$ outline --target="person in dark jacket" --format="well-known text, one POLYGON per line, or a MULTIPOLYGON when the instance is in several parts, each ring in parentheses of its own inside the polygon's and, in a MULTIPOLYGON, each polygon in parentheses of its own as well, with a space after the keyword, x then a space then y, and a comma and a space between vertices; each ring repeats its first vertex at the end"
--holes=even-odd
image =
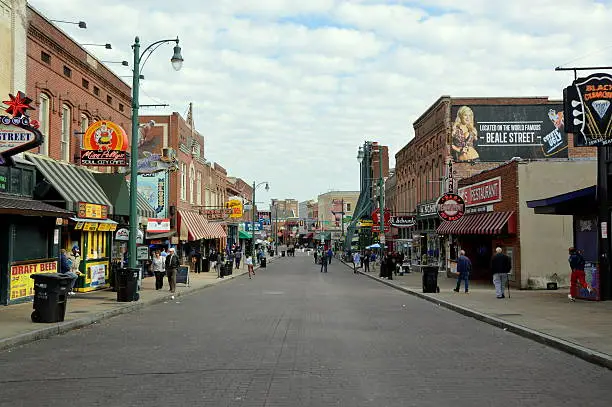
POLYGON ((459 256, 457 260, 457 272, 458 276, 456 286, 456 288, 452 291, 459 292, 461 281, 465 281, 465 293, 468 293, 469 285, 469 275, 472 269, 472 264, 469 258, 465 255, 465 251, 461 250, 459 256))
POLYGON ((180 265, 180 261, 178 257, 175 252, 175 248, 170 248, 168 256, 166 257, 165 264, 166 275, 169 283, 171 293, 175 293, 176 285, 176 276, 178 269, 180 265))
POLYGON ((493 282, 495 287, 496 296, 499 300, 505 298, 504 290, 511 268, 511 259, 505 254, 503 252, 501 248, 497 246, 496 250, 496 254, 492 257, 491 264, 491 270, 493 278, 493 282))
POLYGON ((586 281, 585 276, 584 267, 585 269, 585 262, 584 258, 580 252, 574 247, 569 247, 569 262, 571 270, 570 281, 570 292, 568 295, 569 300, 573 302, 578 294, 579 292, 578 283, 582 289, 587 289, 590 294, 593 291, 586 281))

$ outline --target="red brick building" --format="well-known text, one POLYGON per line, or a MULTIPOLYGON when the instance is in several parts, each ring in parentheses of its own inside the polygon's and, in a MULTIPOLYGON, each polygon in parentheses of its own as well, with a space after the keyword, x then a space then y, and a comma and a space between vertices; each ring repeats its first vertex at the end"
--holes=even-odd
POLYGON ((570 161, 576 159, 596 159, 595 148, 574 148, 572 135, 561 134, 562 139, 552 154, 548 155, 544 145, 548 129, 553 133, 560 122, 553 121, 555 114, 562 114, 562 103, 542 97, 498 98, 454 98, 442 96, 414 122, 415 137, 396 154, 396 204, 398 213, 414 213, 417 217, 417 227, 410 229, 400 229, 398 238, 410 244, 409 255, 418 262, 439 262, 442 267, 446 256, 445 245, 436 232, 440 222, 435 211, 435 202, 440 195, 449 189, 449 162, 452 162, 454 189, 459 180, 489 169, 494 168, 520 154, 521 159, 549 161, 570 161), (457 133, 461 131, 463 117, 459 113, 466 109, 472 117, 472 129, 477 137, 471 142, 479 152, 471 159, 458 156, 457 133), (511 142, 510 134, 524 136, 519 143, 511 142), (513 130, 515 125, 527 130, 513 130))
POLYGON ((80 138, 78 133, 84 132, 90 124, 101 119, 110 120, 120 125, 129 136, 131 129, 131 88, 82 47, 32 7, 27 7, 27 95, 33 99, 38 112, 33 112, 32 116, 40 121, 40 129, 46 139, 43 144, 34 151, 55 159, 73 163, 79 163, 80 155, 80 138))

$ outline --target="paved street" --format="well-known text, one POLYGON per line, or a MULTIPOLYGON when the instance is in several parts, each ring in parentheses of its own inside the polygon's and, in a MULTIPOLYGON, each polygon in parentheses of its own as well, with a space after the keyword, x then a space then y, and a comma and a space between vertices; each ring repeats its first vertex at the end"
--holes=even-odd
POLYGON ((611 394, 612 372, 574 357, 463 316, 398 291, 352 272, 337 261, 329 267, 329 274, 321 274, 310 257, 298 254, 295 258, 283 258, 258 272, 253 281, 243 276, 230 282, 97 324, 84 329, 0 353, 0 406, 60 405, 65 406, 197 406, 573 406, 578 405, 609 406, 611 394))

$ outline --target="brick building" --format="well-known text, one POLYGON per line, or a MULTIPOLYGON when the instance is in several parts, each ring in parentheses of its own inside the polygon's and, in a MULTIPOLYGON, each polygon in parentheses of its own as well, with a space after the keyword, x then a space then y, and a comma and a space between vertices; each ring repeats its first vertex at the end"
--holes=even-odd
POLYGON ((33 117, 38 116, 41 131, 45 137, 44 144, 33 151, 58 160, 79 164, 80 154, 80 138, 78 133, 84 132, 90 124, 101 119, 110 120, 120 125, 129 137, 131 129, 131 90, 129 86, 66 34, 32 7, 27 7, 27 95, 31 97, 38 112, 33 112, 33 117))
MULTIPOLYGON (((226 191, 228 200, 233 197, 238 197, 242 199, 243 203, 252 202, 253 192, 252 186, 245 182, 243 179, 234 177, 227 177, 226 191)), ((228 245, 238 244, 240 237, 240 224, 246 222, 252 222, 252 210, 244 210, 243 215, 239 218, 231 218, 227 220, 228 245)), ((247 235, 242 233, 243 239, 247 235)))
POLYGON ((440 195, 449 189, 449 179, 454 180, 453 189, 459 180, 493 168, 515 157, 519 157, 525 160, 539 160, 547 162, 582 160, 595 160, 597 151, 593 148, 574 148, 572 135, 564 135, 562 124, 562 103, 543 97, 495 98, 453 98, 443 95, 414 122, 415 137, 396 154, 396 178, 397 212, 404 214, 413 213, 417 218, 417 227, 400 229, 398 238, 409 244, 410 255, 417 262, 439 262, 441 267, 445 267, 444 242, 436 232, 440 222, 435 210, 435 202, 440 195), (452 167, 452 177, 448 176, 452 167))

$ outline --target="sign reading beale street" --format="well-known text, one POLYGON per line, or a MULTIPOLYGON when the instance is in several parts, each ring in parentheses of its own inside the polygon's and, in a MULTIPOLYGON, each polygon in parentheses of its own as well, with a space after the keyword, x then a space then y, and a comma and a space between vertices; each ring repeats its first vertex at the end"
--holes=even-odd
POLYGON ((25 96, 24 92, 19 92, 15 95, 9 94, 10 99, 2 102, 9 107, 5 109, 8 116, 0 115, 0 165, 12 165, 12 156, 18 153, 26 151, 38 146, 43 143, 43 136, 38 129, 39 125, 38 121, 32 120, 26 114, 27 110, 32 108, 30 104, 32 100, 25 96))
POLYGON ((459 194, 465 202, 466 207, 476 206, 498 202, 502 200, 501 193, 501 177, 497 177, 492 179, 487 180, 461 188, 459 190, 459 194))

